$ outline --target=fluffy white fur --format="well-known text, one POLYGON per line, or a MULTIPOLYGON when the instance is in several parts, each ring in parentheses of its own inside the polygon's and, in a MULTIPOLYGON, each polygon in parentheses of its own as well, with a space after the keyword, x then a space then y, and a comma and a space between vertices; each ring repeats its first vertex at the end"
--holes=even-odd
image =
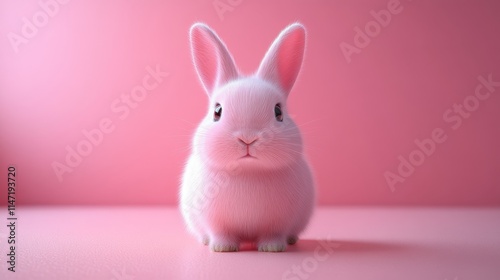
POLYGON ((238 70, 224 43, 208 26, 198 23, 191 26, 190 37, 194 65, 204 88, 210 99, 208 113, 197 128, 192 145, 192 152, 185 167, 180 193, 181 210, 189 231, 214 251, 237 251, 241 242, 255 242, 260 251, 285 251, 287 244, 294 244, 306 226, 314 208, 315 195, 313 178, 310 167, 304 156, 300 131, 288 114, 287 98, 301 67, 305 45, 305 28, 297 22, 284 29, 271 46, 255 74, 250 76, 243 76, 238 70), (214 121, 214 110, 217 103, 223 108, 219 121, 214 121), (281 107, 283 122, 278 121, 275 114, 275 107, 278 103, 281 107))

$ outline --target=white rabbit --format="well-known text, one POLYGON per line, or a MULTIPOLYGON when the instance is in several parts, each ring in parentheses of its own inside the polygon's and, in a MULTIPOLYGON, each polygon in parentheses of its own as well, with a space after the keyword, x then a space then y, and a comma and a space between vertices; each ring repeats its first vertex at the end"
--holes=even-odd
POLYGON ((294 244, 310 219, 315 203, 315 188, 311 169, 304 156, 300 131, 288 113, 287 98, 301 68, 304 53, 306 32, 301 24, 295 23, 284 29, 271 46, 255 74, 251 76, 243 76, 238 70, 225 45, 209 27, 201 23, 195 23, 190 30, 190 38, 194 65, 204 88, 209 97, 208 112, 196 130, 192 145, 192 152, 187 162, 182 179, 180 194, 181 211, 189 231, 213 251, 238 251, 241 242, 251 242, 256 244, 259 251, 285 251, 287 244, 294 244))

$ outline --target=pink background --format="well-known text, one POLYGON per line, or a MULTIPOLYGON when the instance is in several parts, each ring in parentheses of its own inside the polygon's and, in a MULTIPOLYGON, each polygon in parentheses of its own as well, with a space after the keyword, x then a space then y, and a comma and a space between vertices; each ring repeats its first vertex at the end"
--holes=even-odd
POLYGON ((301 126, 310 160, 317 176, 319 202, 323 204, 388 205, 500 205, 500 125, 500 86, 455 130, 443 118, 443 114, 475 91, 479 77, 492 74, 493 80, 500 81, 500 5, 495 1, 401 1, 402 12, 392 15, 391 21, 348 63, 340 48, 342 41, 354 45, 355 27, 364 28, 373 18, 369 11, 387 9, 388 0, 368 1, 242 1, 219 17, 211 0, 181 1, 72 1, 59 7, 59 11, 15 52, 8 38, 10 31, 20 35, 24 16, 32 20, 33 15, 42 10, 37 1, 0 1, 0 182, 6 182, 7 165, 14 164, 18 170, 18 204, 176 204, 179 176, 189 151, 190 137, 197 123, 205 113, 207 99, 191 64, 187 29, 195 22, 202 21, 211 26, 225 41, 240 68, 248 74, 254 71, 272 41, 285 26, 295 21, 303 23, 308 31, 308 41, 303 69, 289 99, 293 116, 301 126), (397 173, 400 155, 406 158, 416 148, 415 139, 429 138, 435 128, 442 128, 447 137, 415 172, 391 191, 383 175, 387 171, 397 173), (103 118, 110 118, 114 127, 81 163, 59 181, 51 165, 55 161, 65 163, 66 146, 74 147, 85 138, 81 131, 96 129, 103 118), (157 66, 170 75, 122 120, 111 109, 111 104, 123 94, 129 94, 148 73, 145 68, 157 66))

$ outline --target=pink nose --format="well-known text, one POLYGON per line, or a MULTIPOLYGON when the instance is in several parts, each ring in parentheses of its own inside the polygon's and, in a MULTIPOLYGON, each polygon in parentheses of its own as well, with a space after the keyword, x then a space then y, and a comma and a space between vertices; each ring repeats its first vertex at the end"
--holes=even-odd
POLYGON ((246 145, 250 145, 254 143, 259 139, 257 138, 246 138, 238 137, 238 140, 242 143, 246 145))

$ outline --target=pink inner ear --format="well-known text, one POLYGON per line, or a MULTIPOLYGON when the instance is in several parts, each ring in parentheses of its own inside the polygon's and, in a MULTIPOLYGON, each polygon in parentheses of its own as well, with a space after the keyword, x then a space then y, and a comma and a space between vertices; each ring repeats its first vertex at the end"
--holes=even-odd
POLYGON ((305 29, 299 24, 293 24, 280 33, 278 37, 273 43, 262 61, 257 72, 257 75, 266 80, 274 83, 280 86, 286 96, 288 95, 294 84, 301 67, 302 63, 305 45, 305 29))
POLYGON ((285 90, 290 91, 294 84, 298 73, 300 70, 302 62, 305 43, 305 34, 302 29, 296 29, 290 34, 289 34, 279 48, 278 53, 277 62, 277 66, 279 74, 280 83, 285 90))
POLYGON ((218 74, 217 72, 219 67, 218 66, 219 56, 218 51, 211 38, 210 39, 210 35, 200 29, 194 29, 192 35, 192 43, 194 64, 202 82, 207 92, 210 93, 214 89, 217 79, 218 74))

